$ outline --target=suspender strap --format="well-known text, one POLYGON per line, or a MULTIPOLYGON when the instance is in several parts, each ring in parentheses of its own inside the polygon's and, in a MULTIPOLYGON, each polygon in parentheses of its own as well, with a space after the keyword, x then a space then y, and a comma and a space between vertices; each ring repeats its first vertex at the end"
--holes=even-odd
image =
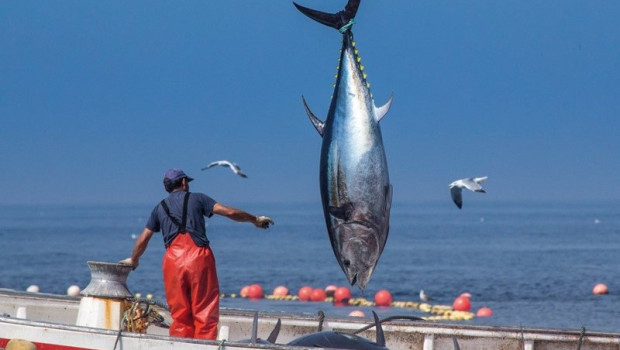
POLYGON ((169 208, 165 202, 163 199, 160 203, 165 212, 170 219, 179 229, 178 233, 185 232, 186 232, 188 202, 190 194, 189 192, 186 192, 184 199, 182 216, 182 220, 181 223, 174 217, 170 214, 169 208))

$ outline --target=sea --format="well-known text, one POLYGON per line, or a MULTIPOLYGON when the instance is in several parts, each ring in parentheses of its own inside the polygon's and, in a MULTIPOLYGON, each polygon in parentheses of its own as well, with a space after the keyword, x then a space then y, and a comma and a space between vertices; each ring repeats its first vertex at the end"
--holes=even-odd
MULTIPOLYGON (((451 305, 462 292, 471 293, 472 313, 485 306, 493 311, 492 317, 477 317, 467 321, 432 321, 441 323, 579 330, 620 333, 620 201, 562 202, 469 202, 461 211, 448 201, 393 203, 389 238, 369 284, 363 292, 356 286, 351 288, 354 297, 372 300, 377 292, 384 289, 390 292, 394 301, 418 301, 421 288, 432 298, 429 303, 433 305, 451 305), (593 286, 604 283, 610 292, 605 295, 593 295, 593 286)), ((216 258, 221 292, 225 295, 221 300, 221 307, 269 312, 282 312, 315 315, 322 311, 327 317, 347 317, 352 310, 361 310, 370 320, 372 310, 381 318, 391 316, 432 316, 417 309, 390 307, 335 306, 327 302, 256 300, 235 297, 245 285, 260 284, 267 295, 277 286, 286 286, 293 295, 302 287, 323 288, 329 285, 348 286, 346 278, 335 259, 326 230, 320 202, 303 203, 228 203, 253 213, 271 216, 276 224, 268 230, 260 230, 249 224, 236 222, 216 216, 208 220, 208 236, 216 258)), ((68 287, 74 285, 84 289, 91 280, 87 261, 115 262, 128 257, 155 203, 140 205, 0 205, 0 287, 22 291, 35 284, 42 293, 66 294, 68 287)), ((127 286, 132 293, 151 294, 155 300, 165 301, 161 271, 161 262, 164 250, 161 234, 155 234, 140 262, 140 266, 128 275, 127 286)))

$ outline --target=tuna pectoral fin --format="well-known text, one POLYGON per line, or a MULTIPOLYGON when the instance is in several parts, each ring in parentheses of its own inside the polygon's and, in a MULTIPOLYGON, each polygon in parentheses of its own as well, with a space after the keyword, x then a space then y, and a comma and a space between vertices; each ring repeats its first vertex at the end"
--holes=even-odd
POLYGON ((342 220, 346 222, 350 218, 353 211, 353 207, 352 203, 348 202, 341 206, 337 207, 333 206, 329 206, 329 213, 334 217, 342 220))
POLYGON ((385 186, 385 203, 384 214, 386 218, 388 218, 390 214, 391 209, 392 195, 393 189, 392 191, 392 186, 393 185, 389 184, 385 186))
POLYGON ((310 120, 317 131, 321 136, 322 137, 323 136, 324 122, 317 118, 312 112, 308 106, 304 97, 302 95, 302 98, 305 110, 310 120))
POLYGON ((298 10, 310 18, 320 23, 333 28, 339 30, 353 18, 354 18, 356 13, 359 6, 360 0, 349 0, 344 10, 334 14, 327 13, 307 8, 298 4, 294 2, 293 3, 298 10))
POLYGON ((393 94, 392 94, 389 99, 387 103, 380 107, 378 107, 374 106, 374 110, 375 120, 377 123, 386 115, 390 108, 393 100, 393 94))

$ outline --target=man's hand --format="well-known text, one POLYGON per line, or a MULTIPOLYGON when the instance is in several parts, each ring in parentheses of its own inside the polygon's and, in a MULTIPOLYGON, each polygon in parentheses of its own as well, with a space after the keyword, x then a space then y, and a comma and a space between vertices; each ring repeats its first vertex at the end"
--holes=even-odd
POLYGON ((139 265, 138 261, 134 261, 131 257, 122 260, 118 262, 119 264, 132 266, 134 271, 138 266, 139 265))
POLYGON ((254 223, 255 226, 259 228, 266 229, 270 227, 270 225, 274 225, 274 221, 270 218, 265 216, 257 216, 256 219, 254 223))

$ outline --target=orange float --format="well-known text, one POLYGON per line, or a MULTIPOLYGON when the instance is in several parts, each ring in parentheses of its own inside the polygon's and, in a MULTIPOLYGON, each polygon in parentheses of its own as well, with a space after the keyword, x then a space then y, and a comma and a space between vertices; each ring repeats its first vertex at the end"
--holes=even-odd
POLYGON ((304 286, 299 289, 298 294, 300 301, 309 301, 313 290, 311 287, 307 286, 304 286))
POLYGON ((326 296, 326 292, 322 289, 320 288, 318 288, 311 291, 310 300, 314 302, 321 302, 325 301, 326 296))
POLYGON ((285 296, 289 294, 289 289, 284 286, 279 286, 275 287, 272 294, 275 296, 285 296))
POLYGON ((608 294, 608 288, 605 284, 601 283, 597 284, 596 284, 593 289, 593 294, 595 295, 599 295, 608 294))
POLYGON ((241 288, 239 295, 240 293, 240 296, 244 298, 248 296, 249 285, 245 285, 247 286, 242 287, 242 290, 241 288))
POLYGON ((470 311, 471 307, 471 304, 470 299, 464 296, 458 296, 454 301, 453 305, 453 309, 457 311, 470 311))
POLYGON ((247 297, 251 299, 259 299, 263 298, 263 291, 262 287, 258 284, 253 284, 249 286, 247 293, 247 297))
POLYGON ((352 296, 351 291, 346 287, 338 287, 334 293, 334 304, 337 305, 341 305, 348 304, 348 303, 352 296))
POLYGON ((476 316, 479 317, 489 317, 493 315, 493 311, 490 308, 486 307, 482 307, 477 311, 476 316))
POLYGON ((365 317, 365 313, 359 310, 353 310, 355 311, 351 311, 349 314, 350 317, 365 317))
POLYGON ((390 306, 392 302, 392 296, 390 292, 387 290, 383 289, 378 291, 375 295, 375 304, 378 306, 390 306))
POLYGON ((325 292, 327 297, 333 297, 335 292, 337 289, 338 288, 334 285, 329 285, 325 288, 325 292))

